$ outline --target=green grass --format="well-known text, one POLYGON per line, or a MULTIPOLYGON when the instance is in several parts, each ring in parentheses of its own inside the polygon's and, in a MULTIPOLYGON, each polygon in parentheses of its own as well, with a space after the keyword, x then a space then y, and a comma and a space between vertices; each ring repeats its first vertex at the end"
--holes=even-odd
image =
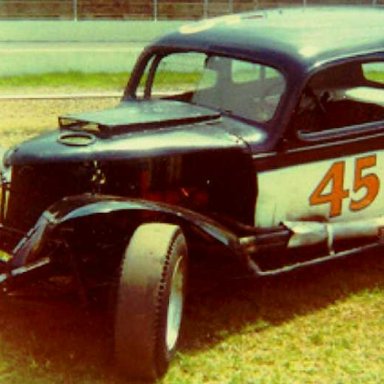
POLYGON ((204 297, 198 297, 190 308, 187 323, 190 334, 184 349, 163 383, 263 383, 267 384, 306 383, 381 383, 384 379, 384 345, 379 342, 384 328, 383 262, 376 256, 365 256, 347 261, 259 282, 229 283, 204 297))
POLYGON ((366 78, 372 81, 375 81, 380 83, 384 83, 384 73, 380 71, 371 71, 367 73, 365 73, 366 78))
POLYGON ((58 73, 38 74, 14 76, 0 77, 0 88, 39 87, 45 87, 49 88, 60 87, 71 85, 81 89, 87 88, 88 89, 101 88, 110 89, 121 88, 127 83, 130 73, 93 73, 89 74, 81 72, 67 72, 63 73, 58 73))
MULTIPOLYGON (((384 345, 381 340, 384 329, 384 262, 380 255, 363 255, 349 260, 311 269, 297 273, 259 281, 233 280, 234 275, 216 285, 210 285, 216 278, 212 273, 203 281, 199 281, 199 291, 192 291, 189 297, 180 351, 161 384, 303 384, 361 384, 381 384, 384 379, 384 345), (201 284, 208 288, 202 291, 201 284)), ((111 362, 109 339, 102 313, 97 311, 88 313, 70 296, 60 294, 44 285, 27 291, 24 296, 2 299, 0 306, 0 382, 13 383, 31 383, 122 384, 128 382, 116 375, 111 362)))
POLYGON ((186 84, 197 84, 201 78, 201 74, 197 72, 162 72, 160 76, 156 77, 155 84, 157 86, 164 86, 169 87, 173 85, 186 84))
MULTIPOLYGON (((97 73, 69 72, 59 73, 38 74, 14 76, 0 77, 0 91, 9 90, 30 89, 34 90, 39 89, 53 90, 70 88, 78 90, 86 90, 86 89, 111 91, 124 89, 129 79, 131 74, 127 72, 115 73, 97 73)), ((199 79, 199 74, 195 73, 162 72, 160 76, 156 79, 155 87, 168 88, 172 85, 196 84, 199 79)))

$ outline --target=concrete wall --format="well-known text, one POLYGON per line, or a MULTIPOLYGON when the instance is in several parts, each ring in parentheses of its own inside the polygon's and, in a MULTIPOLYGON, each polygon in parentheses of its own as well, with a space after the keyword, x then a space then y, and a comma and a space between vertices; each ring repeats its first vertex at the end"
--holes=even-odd
POLYGON ((134 20, 116 21, 63 21, 60 20, 56 21, 0 21, 0 42, 147 42, 185 23, 181 21, 138 21, 134 20))
POLYGON ((105 72, 130 71, 137 57, 146 44, 161 35, 177 28, 185 22, 177 21, 40 21, 0 21, 0 76, 7 76, 16 74, 75 71, 92 72, 105 72))

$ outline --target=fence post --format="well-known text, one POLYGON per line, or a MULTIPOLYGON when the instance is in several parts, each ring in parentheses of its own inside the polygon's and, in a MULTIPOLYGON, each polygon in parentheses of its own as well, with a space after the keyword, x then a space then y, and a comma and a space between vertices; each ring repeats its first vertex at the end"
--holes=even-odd
POLYGON ((208 12, 209 0, 203 0, 203 17, 206 18, 208 17, 208 12))
POLYGON ((234 11, 234 7, 233 0, 228 0, 229 2, 228 6, 229 10, 229 14, 230 13, 232 14, 234 11))
POLYGON ((78 21, 78 4, 77 0, 73 0, 72 7, 73 5, 73 17, 74 21, 78 21))
POLYGON ((158 0, 153 0, 153 15, 154 21, 157 21, 158 19, 158 0))

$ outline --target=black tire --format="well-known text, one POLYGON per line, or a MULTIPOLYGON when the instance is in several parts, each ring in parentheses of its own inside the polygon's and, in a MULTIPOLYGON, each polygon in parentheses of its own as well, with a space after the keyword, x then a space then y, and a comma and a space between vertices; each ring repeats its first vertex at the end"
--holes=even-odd
POLYGON ((115 320, 115 356, 117 365, 122 374, 133 379, 154 380, 164 375, 175 352, 179 335, 185 295, 185 288, 187 253, 186 240, 179 226, 162 223, 148 223, 139 226, 133 234, 123 257, 117 294, 115 320))

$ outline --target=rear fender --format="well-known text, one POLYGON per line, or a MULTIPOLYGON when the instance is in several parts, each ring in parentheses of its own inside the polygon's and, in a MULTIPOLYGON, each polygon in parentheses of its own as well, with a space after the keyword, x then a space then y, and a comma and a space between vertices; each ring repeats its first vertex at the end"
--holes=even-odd
POLYGON ((239 246, 239 239, 235 234, 215 221, 208 217, 184 208, 163 203, 137 199, 128 199, 105 195, 86 194, 65 198, 54 204, 43 213, 35 225, 14 249, 12 264, 16 267, 23 265, 43 255, 48 246, 53 243, 66 242, 63 234, 76 228, 78 223, 84 219, 91 219, 94 224, 102 223, 107 220, 113 224, 114 219, 129 222, 134 224, 147 221, 157 221, 161 215, 161 221, 175 223, 183 227, 186 232, 193 231, 203 237, 214 240, 237 253, 239 246))

